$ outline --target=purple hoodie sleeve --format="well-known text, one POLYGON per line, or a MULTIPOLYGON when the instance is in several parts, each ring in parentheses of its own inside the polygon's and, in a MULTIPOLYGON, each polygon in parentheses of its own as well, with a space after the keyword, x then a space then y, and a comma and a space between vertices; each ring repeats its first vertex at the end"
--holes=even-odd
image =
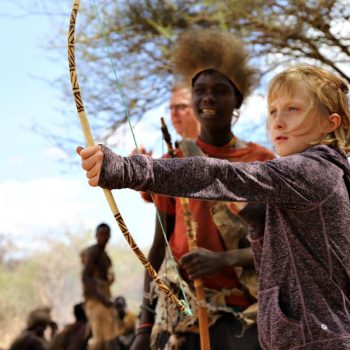
POLYGON ((131 157, 122 157, 115 154, 108 148, 104 146, 104 158, 99 185, 104 188, 113 189, 128 188, 177 197, 185 197, 208 200, 241 201, 247 202, 283 204, 294 206, 319 204, 329 196, 339 181, 342 181, 343 172, 336 166, 311 151, 276 159, 268 162, 232 163, 228 161, 205 157, 192 157, 180 159, 153 159, 149 156, 139 155, 131 157))
POLYGON ((254 262, 256 270, 259 274, 261 264, 263 243, 265 227, 266 204, 258 203, 249 203, 244 209, 240 211, 239 215, 245 220, 248 225, 248 238, 254 253, 254 262))

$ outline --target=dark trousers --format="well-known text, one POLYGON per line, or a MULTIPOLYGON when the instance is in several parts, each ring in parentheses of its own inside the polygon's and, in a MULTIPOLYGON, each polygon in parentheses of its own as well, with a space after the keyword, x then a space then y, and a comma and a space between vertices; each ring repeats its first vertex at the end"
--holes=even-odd
MULTIPOLYGON (((216 323, 210 328, 210 334, 211 350, 260 350, 262 349, 259 343, 257 329, 256 325, 252 326, 245 331, 242 336, 242 328, 241 323, 230 314, 226 314, 218 319, 216 323)), ((181 347, 181 350, 191 350, 200 349, 200 342, 199 335, 194 333, 183 333, 185 340, 181 347)), ((165 332, 160 335, 157 349, 163 349, 169 335, 165 332)))

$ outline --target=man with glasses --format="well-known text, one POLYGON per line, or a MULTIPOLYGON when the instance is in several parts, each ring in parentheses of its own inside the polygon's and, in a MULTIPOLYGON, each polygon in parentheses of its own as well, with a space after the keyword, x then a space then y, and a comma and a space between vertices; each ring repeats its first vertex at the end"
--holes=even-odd
POLYGON ((182 84, 177 84, 173 86, 171 92, 170 103, 169 107, 171 120, 173 126, 177 134, 183 138, 196 139, 199 134, 200 129, 200 125, 195 116, 191 104, 191 93, 189 89, 186 85, 182 84))

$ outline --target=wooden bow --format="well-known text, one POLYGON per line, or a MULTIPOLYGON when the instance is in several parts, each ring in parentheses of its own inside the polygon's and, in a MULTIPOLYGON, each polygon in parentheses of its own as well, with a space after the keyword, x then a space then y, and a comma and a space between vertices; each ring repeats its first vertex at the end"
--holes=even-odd
MULTIPOLYGON (((80 0, 74 0, 74 2, 71 14, 68 35, 68 57, 71 83, 75 102, 84 136, 87 146, 93 146, 95 145, 83 104, 77 76, 75 60, 75 30, 76 18, 79 10, 80 0)), ((123 235, 130 246, 149 274, 151 278, 157 285, 160 290, 165 293, 168 298, 177 305, 180 310, 189 316, 191 312, 176 296, 160 278, 152 266, 138 246, 129 231, 120 213, 116 203, 110 190, 103 189, 106 199, 123 235)))
MULTIPOLYGON (((198 302, 198 318, 199 324, 200 340, 201 350, 210 350, 210 339, 209 334, 208 319, 205 305, 206 303, 204 288, 203 283, 201 279, 198 278, 193 281, 195 292, 198 302)), ((197 243, 196 236, 196 226, 194 221, 192 217, 191 211, 189 205, 189 199, 181 197, 180 201, 183 211, 184 218, 189 249, 191 251, 198 249, 197 243)), ((162 130, 163 136, 167 146, 170 157, 175 158, 176 154, 171 141, 171 137, 163 118, 161 118, 162 130)))

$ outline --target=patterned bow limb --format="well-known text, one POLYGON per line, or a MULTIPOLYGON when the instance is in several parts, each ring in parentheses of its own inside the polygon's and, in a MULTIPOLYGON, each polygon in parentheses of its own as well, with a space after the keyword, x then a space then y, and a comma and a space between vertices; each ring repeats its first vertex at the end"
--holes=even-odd
MULTIPOLYGON (((76 18, 79 10, 80 0, 74 0, 74 2, 71 14, 68 35, 68 57, 71 83, 75 102, 84 136, 87 146, 93 146, 95 145, 83 104, 77 77, 75 58, 75 30, 76 18)), ((111 191, 106 189, 103 189, 106 198, 114 217, 119 225, 120 229, 128 243, 149 274, 151 278, 157 285, 161 291, 165 293, 168 298, 177 305, 180 310, 187 315, 191 315, 191 311, 176 296, 160 278, 145 256, 139 248, 129 231, 120 213, 111 191)))
MULTIPOLYGON (((194 279, 193 283, 195 290, 196 297, 198 301, 198 318, 200 338, 200 350, 210 350, 210 340, 209 333, 208 320, 206 308, 206 301, 203 283, 202 279, 196 278, 198 279, 194 279)), ((189 198, 179 198, 183 212, 188 243, 189 249, 191 251, 198 249, 196 235, 196 225, 193 219, 189 204, 189 198)), ((175 158, 176 154, 174 149, 172 145, 171 138, 167 127, 163 118, 161 118, 162 130, 164 139, 167 145, 170 157, 175 158)))

